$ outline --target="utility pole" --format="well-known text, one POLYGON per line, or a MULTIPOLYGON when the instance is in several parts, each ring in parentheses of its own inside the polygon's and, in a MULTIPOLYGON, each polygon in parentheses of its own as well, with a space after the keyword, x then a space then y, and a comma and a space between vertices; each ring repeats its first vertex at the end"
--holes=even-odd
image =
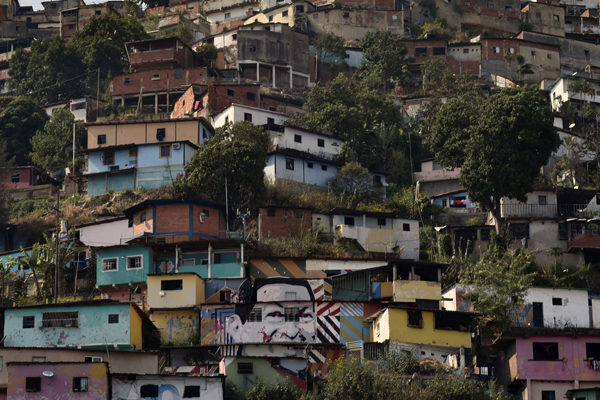
POLYGON ((242 219, 243 228, 242 241, 245 242, 246 236, 246 220, 250 215, 250 211, 248 210, 247 209, 246 213, 240 213, 239 209, 237 209, 237 218, 242 219))
POLYGON ((56 252, 55 257, 55 268, 54 297, 54 304, 57 304, 58 300, 59 280, 59 263, 60 237, 59 239, 60 231, 60 185, 57 188, 57 195, 56 218, 56 225, 55 238, 56 244, 55 248, 56 252))

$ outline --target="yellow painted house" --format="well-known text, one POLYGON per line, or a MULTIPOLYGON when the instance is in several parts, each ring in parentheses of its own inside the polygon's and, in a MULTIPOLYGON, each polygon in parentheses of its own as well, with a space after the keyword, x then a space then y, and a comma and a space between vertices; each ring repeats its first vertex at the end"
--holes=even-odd
POLYGON ((470 322, 472 315, 468 313, 421 309, 388 307, 377 314, 372 318, 371 335, 371 341, 381 343, 391 341, 419 345, 454 348, 460 348, 471 349, 471 343, 470 322))
POLYGON ((195 273, 179 273, 167 275, 163 274, 147 275, 149 318, 160 331, 162 344, 168 344, 185 345, 196 344, 195 341, 199 336, 200 311, 201 305, 205 300, 205 281, 195 273))

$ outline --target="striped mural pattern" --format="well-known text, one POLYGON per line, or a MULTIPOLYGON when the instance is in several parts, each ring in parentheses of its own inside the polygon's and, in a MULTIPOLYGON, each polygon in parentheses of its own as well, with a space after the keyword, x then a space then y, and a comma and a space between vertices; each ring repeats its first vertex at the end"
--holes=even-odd
MULTIPOLYGON (((303 279, 307 278, 306 264, 306 260, 302 259, 278 258, 251 258, 249 262, 249 276, 253 279, 259 278, 280 277, 299 278, 303 279)), ((318 278, 322 278, 326 277, 326 273, 323 271, 311 271, 310 277, 318 278)))
POLYGON ((314 297, 316 301, 323 301, 331 298, 332 289, 332 285, 330 280, 320 279, 312 279, 308 281, 313 291, 314 297))
POLYGON ((340 312, 340 303, 332 302, 317 302, 317 319, 318 323, 317 330, 317 341, 323 343, 340 343, 340 320, 339 316, 340 312))
POLYGON ((342 303, 340 309, 340 315, 344 317, 352 317, 363 316, 364 314, 364 310, 363 303, 353 302, 348 302, 346 303, 342 303))

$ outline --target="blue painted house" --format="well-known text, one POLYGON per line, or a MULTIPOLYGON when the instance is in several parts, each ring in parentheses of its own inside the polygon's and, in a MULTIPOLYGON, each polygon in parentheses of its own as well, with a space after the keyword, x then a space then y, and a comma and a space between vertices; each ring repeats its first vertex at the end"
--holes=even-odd
POLYGON ((73 347, 91 349, 140 350, 154 347, 158 344, 156 340, 156 328, 142 311, 134 304, 102 300, 98 301, 78 302, 51 305, 40 305, 6 309, 4 315, 4 347, 73 347))
POLYGON ((87 124, 88 132, 88 147, 86 151, 86 166, 84 174, 88 180, 88 195, 93 196, 107 192, 141 188, 149 189, 162 187, 171 184, 178 174, 183 174, 185 166, 189 163, 198 146, 213 135, 213 129, 207 121, 201 118, 178 119, 142 121, 106 121, 87 124))
POLYGON ((465 189, 460 189, 452 191, 433 195, 431 197, 436 205, 443 207, 443 208, 457 211, 464 210, 469 210, 478 208, 477 203, 471 202, 465 189))

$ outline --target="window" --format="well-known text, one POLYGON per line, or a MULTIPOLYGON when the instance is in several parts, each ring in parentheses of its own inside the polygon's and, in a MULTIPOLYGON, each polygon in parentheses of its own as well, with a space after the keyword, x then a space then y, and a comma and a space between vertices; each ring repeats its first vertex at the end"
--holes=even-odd
POLYGON ((253 363, 243 362, 239 362, 238 365, 238 374, 253 374, 253 363))
POLYGON ((307 168, 311 168, 312 170, 313 166, 313 162, 307 162, 307 168))
POLYGON ((415 48, 415 55, 416 57, 420 57, 427 56, 428 54, 428 49, 426 48, 415 48))
POLYGON ((26 377, 26 392, 40 392, 41 390, 41 377, 26 377))
POLYGON ((213 255, 213 263, 216 264, 220 264, 221 262, 221 254, 217 253, 213 255))
POLYGON ((373 185, 377 187, 381 187, 382 185, 382 177, 378 175, 374 175, 373 178, 373 185))
POLYGON ((554 342, 533 342, 532 346, 533 350, 533 361, 559 361, 558 347, 558 343, 554 342))
POLYGON ((43 313, 42 320, 42 327, 57 327, 78 328, 78 312, 76 311, 74 312, 47 312, 43 313))
POLYGON ((160 148, 159 153, 159 157, 162 158, 170 158, 171 156, 171 145, 161 145, 160 148))
POLYGON ((252 309, 248 316, 247 321, 252 322, 262 322, 262 309, 260 308, 256 308, 252 309))
POLYGON ((382 217, 384 218, 377 218, 377 224, 380 226, 386 226, 386 218, 382 217))
POLYGON ((152 76, 151 80, 160 80, 160 75, 158 74, 153 74, 153 78, 152 76))
POLYGON ((302 216, 304 216, 302 211, 298 211, 297 213, 296 211, 296 218, 300 219, 304 217, 302 216))
POLYGON ((106 135, 104 134, 99 134, 97 138, 97 145, 106 144, 106 135))
POLYGON ((11 177, 11 181, 12 183, 16 183, 20 182, 20 174, 18 173, 14 174, 12 174, 11 177))
POLYGON ((327 171, 328 167, 325 165, 321 165, 321 170, 323 171, 327 171))
POLYGON ((244 121, 247 121, 252 122, 252 114, 250 113, 244 113, 244 121))
POLYGON ((559 22, 560 18, 559 20, 559 15, 553 15, 553 18, 554 22, 559 22))
POLYGON ((125 77, 124 80, 124 84, 132 84, 134 81, 134 79, 130 77, 125 77))
POLYGON ((73 380, 73 392, 87 392, 88 390, 88 378, 86 377, 74 377, 73 380))
POLYGON ((559 224, 558 226, 559 240, 568 240, 568 224, 564 222, 559 224))
POLYGON ((132 158, 137 158, 138 153, 137 148, 134 148, 129 150, 129 157, 132 158))
POLYGON ((512 7, 513 6, 508 5, 506 6, 505 7, 505 11, 509 12, 513 10, 512 7))
POLYGON ((183 71, 181 70, 175 70, 174 73, 174 79, 178 80, 179 79, 183 79, 183 71))
POLYGON ((108 317, 108 323, 110 324, 114 324, 119 323, 119 315, 117 314, 109 314, 108 317))
POLYGON ((231 13, 225 13, 224 16, 225 19, 230 19, 231 17, 231 13))
POLYGON ((508 49, 508 53, 512 55, 516 54, 515 53, 515 49, 511 47, 511 48, 508 49))
POLYGON ((141 212, 143 213, 140 213, 139 219, 140 223, 142 223, 146 221, 147 220, 146 216, 146 212, 141 212))
POLYGON ((463 53, 466 54, 470 53, 469 52, 469 50, 470 49, 467 48, 463 49, 463 53))
POLYGON ((488 2, 487 4, 487 8, 492 9, 494 9, 494 3, 492 2, 488 2))
POLYGON ((140 388, 140 397, 144 398, 148 397, 151 397, 158 398, 159 393, 159 389, 158 385, 152 384, 145 384, 147 385, 142 385, 140 388))
POLYGON ((191 386, 186 386, 184 387, 183 398, 196 398, 200 397, 200 386, 196 385, 189 385, 191 386))
POLYGON ((235 93, 233 89, 227 89, 227 96, 231 97, 234 96, 235 93))
POLYGON ((355 217, 346 217, 348 216, 344 217, 344 225, 354 226, 355 223, 354 218, 355 217))
POLYGON ((290 170, 294 170, 294 160, 292 159, 286 158, 286 169, 290 170))
POLYGON ((250 45, 249 48, 249 52, 256 52, 256 45, 250 45))
POLYGON ((418 328, 422 328, 422 313, 419 311, 408 311, 408 325, 409 327, 418 328))
POLYGON ((543 195, 539 195, 541 196, 538 196, 538 204, 541 205, 547 205, 547 196, 543 195))
POLYGON ((552 54, 548 53, 547 52, 547 57, 548 59, 552 59, 552 54))
POLYGON ((296 12, 299 13, 303 13, 304 11, 304 6, 302 5, 297 5, 296 8, 296 12))
POLYGON ((267 209, 267 216, 270 217, 275 217, 275 209, 267 209))
POLYGON ((23 319, 22 324, 22 328, 26 329, 33 328, 34 328, 35 321, 35 317, 33 316, 24 316, 23 319))
POLYGON ((586 358, 589 359, 600 360, 600 343, 586 343, 586 358))
POLYGON ((269 22, 272 22, 274 18, 274 16, 272 15, 268 17, 269 22))
POLYGON ((156 133, 156 137, 158 141, 162 141, 165 139, 166 135, 166 129, 164 128, 157 128, 156 133))
POLYGON ((103 154, 103 165, 110 165, 114 164, 114 151, 105 151, 103 154))
POLYGON ((246 92, 246 99, 249 100, 254 101, 256 98, 256 94, 252 92, 246 92))
POLYGON ((408 223, 403 223, 403 231, 410 231, 410 224, 408 223))
POLYGON ((536 51, 534 50, 531 51, 531 56, 535 57, 536 53, 536 51))
POLYGON ((117 262, 117 258, 108 258, 102 260, 102 271, 116 271, 118 268, 117 262))
POLYGON ((555 391, 544 391, 544 389, 541 393, 541 400, 556 400, 555 393, 555 391))
POLYGON ((585 57, 589 59, 590 55, 590 54, 589 50, 584 50, 584 53, 585 57))
POLYGON ((446 49, 443 47, 434 47, 433 50, 433 55, 445 55, 446 53, 446 49))
POLYGON ((161 289, 162 291, 175 290, 182 290, 182 282, 181 278, 176 280, 162 280, 161 283, 161 289))
POLYGON ((518 239, 529 238, 529 224, 527 223, 514 223, 510 224, 510 232, 513 238, 518 239))
POLYGON ((317 143, 318 147, 325 147, 325 144, 324 139, 317 139, 317 143))
POLYGON ((101 10, 95 10, 95 15, 101 15, 101 10))
POLYGON ((562 306, 563 304, 562 298, 558 298, 554 297, 552 299, 552 305, 557 306, 562 306))
POLYGON ((494 48, 493 46, 493 53, 495 54, 499 54, 500 52, 500 47, 495 46, 494 48))
POLYGON ((85 356, 84 358, 84 362, 88 363, 92 362, 103 362, 103 357, 97 356, 85 356))
POLYGON ((287 10, 282 12, 282 17, 287 17, 288 15, 288 11, 287 10))
POLYGON ((294 142, 298 143, 302 143, 302 136, 297 134, 295 134, 294 137, 294 142))
POLYGON ((274 125, 275 123, 274 118, 269 117, 268 119, 267 117, 267 124, 270 125, 274 125))
POLYGON ((139 256, 128 256, 127 259, 127 267, 125 267, 129 270, 134 269, 138 269, 142 268, 142 257, 141 255, 139 256))

